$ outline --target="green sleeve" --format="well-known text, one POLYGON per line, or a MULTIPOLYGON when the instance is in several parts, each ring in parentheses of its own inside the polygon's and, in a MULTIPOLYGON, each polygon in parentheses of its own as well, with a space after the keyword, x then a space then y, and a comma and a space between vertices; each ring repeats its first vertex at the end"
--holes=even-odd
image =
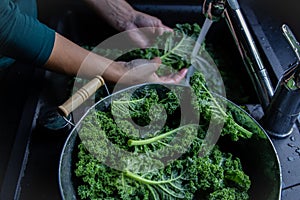
POLYGON ((41 23, 34 17, 32 17, 21 12, 17 4, 14 3, 10 0, 1 0, 0 3, 0 54, 11 58, 36 65, 43 65, 48 59, 50 55, 53 48, 55 37, 55 31, 51 29, 45 25, 41 23))

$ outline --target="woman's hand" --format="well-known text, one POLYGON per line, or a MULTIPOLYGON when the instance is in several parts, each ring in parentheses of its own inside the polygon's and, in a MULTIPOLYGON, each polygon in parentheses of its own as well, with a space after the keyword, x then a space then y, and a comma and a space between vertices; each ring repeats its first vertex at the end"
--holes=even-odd
POLYGON ((164 25, 161 21, 161 20, 155 17, 141 12, 135 11, 133 11, 133 17, 126 23, 126 27, 124 27, 124 30, 129 32, 128 33, 130 38, 139 46, 143 48, 149 47, 155 38, 155 36, 160 35, 167 31, 172 31, 172 29, 164 25))
POLYGON ((115 62, 110 65, 104 73, 103 76, 106 80, 110 80, 110 81, 128 85, 133 85, 143 83, 155 82, 175 84, 180 82, 186 75, 187 69, 182 69, 181 71, 163 76, 158 76, 156 72, 161 65, 161 61, 160 58, 155 58, 151 60, 141 59, 136 59, 129 62, 115 62))
POLYGON ((172 31, 172 29, 164 25, 161 20, 155 17, 138 11, 134 9, 124 0, 85 0, 96 12, 100 16, 106 20, 109 24, 117 30, 123 32, 121 31, 126 31, 131 39, 138 45, 143 48, 148 47, 151 43, 155 36, 159 35, 166 31, 172 31))
POLYGON ((47 69, 66 74, 76 76, 90 78, 100 75, 104 78, 106 82, 121 83, 131 85, 148 82, 175 83, 179 83, 184 78, 187 71, 186 69, 181 70, 181 71, 164 76, 159 76, 155 73, 161 65, 161 61, 159 57, 151 60, 142 59, 138 59, 127 62, 116 62, 89 51, 79 46, 57 33, 56 34, 55 44, 49 59, 45 65, 47 69))

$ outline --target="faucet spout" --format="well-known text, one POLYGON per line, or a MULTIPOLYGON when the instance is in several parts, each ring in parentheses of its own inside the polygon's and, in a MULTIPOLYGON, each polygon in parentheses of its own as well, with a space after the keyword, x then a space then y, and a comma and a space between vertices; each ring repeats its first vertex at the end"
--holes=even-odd
POLYGON ((222 17, 225 9, 225 6, 226 0, 204 0, 203 7, 203 13, 206 17, 207 18, 211 19, 209 20, 217 21, 222 17))
POLYGON ((246 21, 244 17, 241 9, 237 0, 227 0, 226 8, 224 12, 225 18, 230 30, 231 30, 232 34, 242 58, 252 82, 263 109, 267 107, 271 99, 274 94, 274 90, 268 73, 265 67, 255 42, 249 29, 246 21))

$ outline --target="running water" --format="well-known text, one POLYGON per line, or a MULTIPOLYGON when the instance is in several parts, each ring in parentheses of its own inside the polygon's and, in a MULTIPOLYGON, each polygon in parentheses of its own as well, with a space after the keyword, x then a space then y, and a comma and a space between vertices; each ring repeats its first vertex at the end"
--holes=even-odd
POLYGON ((192 58, 196 57, 200 49, 201 45, 205 38, 205 37, 213 22, 213 21, 208 18, 206 18, 200 32, 194 47, 192 54, 192 58))
POLYGON ((203 25, 201 29, 198 37, 192 52, 191 59, 191 63, 192 65, 190 66, 186 75, 186 85, 189 85, 190 78, 193 74, 195 70, 195 66, 196 58, 199 52, 199 51, 207 33, 211 26, 213 22, 213 21, 207 18, 206 18, 203 25))

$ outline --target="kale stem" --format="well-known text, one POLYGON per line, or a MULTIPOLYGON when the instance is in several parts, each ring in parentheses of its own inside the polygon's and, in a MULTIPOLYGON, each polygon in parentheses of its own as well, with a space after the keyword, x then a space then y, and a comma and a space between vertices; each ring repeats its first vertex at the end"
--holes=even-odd
POLYGON ((180 130, 186 127, 188 127, 194 124, 187 124, 189 125, 185 125, 172 130, 165 133, 151 138, 140 140, 134 140, 130 139, 128 140, 128 144, 129 146, 133 146, 144 145, 152 143, 162 139, 180 130))
POLYGON ((244 137, 247 138, 249 138, 254 134, 243 127, 236 123, 235 124, 236 128, 240 131, 244 133, 244 137))
POLYGON ((173 191, 170 191, 166 188, 161 185, 158 185, 161 189, 170 195, 176 198, 180 198, 182 197, 176 195, 176 193, 175 195, 173 191))
POLYGON ((172 183, 169 183, 171 186, 180 191, 184 190, 184 189, 177 186, 171 182, 172 183))
POLYGON ((154 200, 159 200, 156 195, 154 190, 153 189, 150 185, 146 185, 147 187, 150 191, 152 195, 154 200))
POLYGON ((142 101, 146 99, 144 98, 139 98, 141 99, 127 100, 115 100, 111 103, 115 104, 113 103, 118 104, 123 104, 128 103, 126 104, 133 103, 137 103, 142 101))
POLYGON ((172 146, 168 144, 161 141, 159 141, 157 142, 163 145, 168 147, 172 147, 172 146))
MULTIPOLYGON (((201 81, 202 86, 207 93, 210 97, 213 102, 218 110, 220 111, 222 115, 226 118, 230 117, 221 107, 213 96, 203 83, 201 81)), ((237 129, 243 133, 245 137, 249 138, 254 134, 238 124, 233 120, 234 123, 237 129)))
POLYGON ((175 50, 183 43, 185 36, 182 40, 181 38, 181 42, 180 40, 178 44, 174 46, 175 47, 171 49, 166 53, 160 57, 162 61, 166 58, 172 53, 175 51, 173 50, 175 50))
POLYGON ((219 108, 219 110, 223 116, 227 118, 228 116, 226 112, 224 111, 216 100, 211 93, 201 81, 202 88, 203 87, 206 92, 210 97, 213 102, 217 108, 218 110, 219 108))
POLYGON ((156 185, 169 183, 179 178, 181 177, 179 176, 176 178, 167 180, 159 181, 155 181, 147 179, 144 178, 127 170, 124 173, 124 175, 135 180, 145 184, 156 185))
POLYGON ((123 172, 121 178, 122 176, 122 185, 124 189, 125 185, 124 175, 123 172))

